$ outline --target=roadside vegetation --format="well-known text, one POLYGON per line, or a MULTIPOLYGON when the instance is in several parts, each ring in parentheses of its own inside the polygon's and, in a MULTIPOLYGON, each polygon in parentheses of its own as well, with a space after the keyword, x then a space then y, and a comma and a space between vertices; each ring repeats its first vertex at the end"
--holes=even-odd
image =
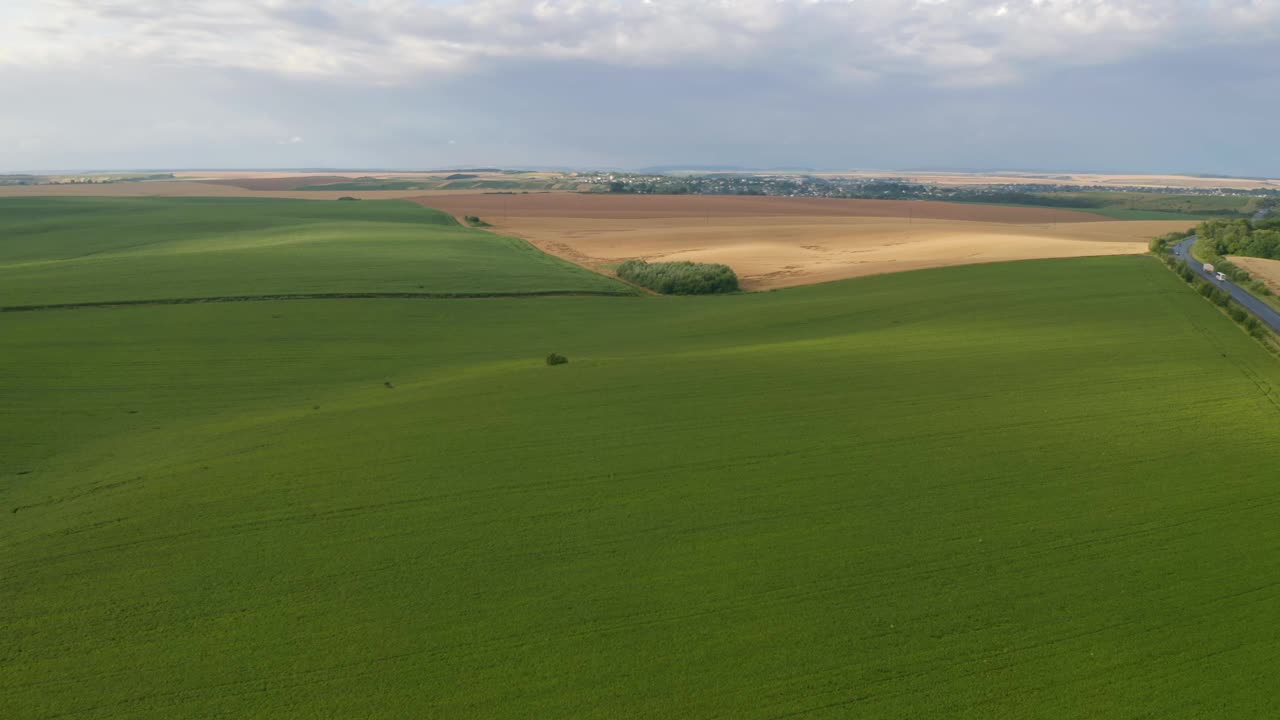
POLYGON ((727 265, 719 264, 684 262, 648 262, 633 258, 622 263, 615 269, 619 278, 663 294, 688 295, 731 293, 739 291, 739 281, 735 272, 727 265))
MULTIPOLYGON (((1274 352, 1280 350, 1279 340, 1271 330, 1247 310, 1232 299, 1231 295, 1213 284, 1205 281, 1187 266, 1185 262, 1170 254, 1165 254, 1161 258, 1180 278, 1190 285, 1202 296, 1217 306, 1252 337, 1260 341, 1265 347, 1274 352)), ((1215 269, 1231 277, 1227 268, 1236 275, 1232 278, 1233 282, 1248 287, 1251 293, 1268 298, 1274 296, 1270 290, 1257 281, 1251 281, 1247 273, 1224 260, 1215 265, 1215 269), (1263 292, 1258 291, 1259 284, 1263 292)))
POLYGON ((1196 230, 1193 228, 1186 231, 1170 233, 1153 238, 1149 243, 1149 250, 1153 253, 1159 254, 1170 252, 1179 243, 1185 240, 1195 234, 1196 230))
POLYGON ((1280 301, 1270 286, 1227 258, 1228 255, 1274 259, 1280 258, 1280 218, 1271 218, 1255 222, 1250 220, 1214 221, 1203 223, 1194 230, 1198 240, 1192 247, 1192 255, 1197 259, 1214 265, 1216 271, 1221 272, 1233 282, 1242 287, 1274 308, 1280 309, 1280 301))

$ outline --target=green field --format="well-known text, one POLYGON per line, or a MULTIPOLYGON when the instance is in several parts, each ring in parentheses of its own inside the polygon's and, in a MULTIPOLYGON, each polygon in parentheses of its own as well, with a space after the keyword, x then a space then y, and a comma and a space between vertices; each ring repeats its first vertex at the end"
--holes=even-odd
MULTIPOLYGON (((1280 496, 1275 448, 1280 440, 1280 364, 1153 258, 1117 257, 972 266, 883 276, 777 292, 710 297, 584 297, 410 300, 353 299, 35 311, 0 315, 0 718, 41 718, 1249 718, 1271 714, 1280 664, 1280 496), (542 358, 554 350, 572 362, 548 368, 542 358)), ((157 255, 116 245, 121 260, 5 291, 23 300, 90 296, 92 268, 110 293, 158 294, 157 255), (147 267, 120 281, 129 257, 147 267)), ((495 240, 484 247, 501 263, 529 262, 529 277, 579 276, 495 240)), ((256 292, 230 264, 199 270, 200 293, 256 292)), ((486 242, 437 218, 397 233, 486 242)), ((84 256, 66 228, 45 250, 84 256)), ((338 262, 313 264, 311 283, 332 282, 338 262)))
POLYGON ((959 202, 964 204, 991 205, 1006 207, 1035 207, 1053 210, 1061 210, 1067 212, 1084 212, 1118 220, 1135 221, 1158 220, 1183 220, 1190 224, 1209 219, 1210 216, 1169 211, 1131 209, 1120 207, 1095 207, 1091 206, 1071 207, 1049 204, 1041 204, 1034 202, 1020 202, 990 203, 965 200, 959 202))
POLYGON ((1057 200, 1066 200, 1078 202, 1080 209, 1124 220, 1176 220, 1183 219, 1204 220, 1216 217, 1243 216, 1257 211, 1265 198, 1253 196, 1179 195, 1166 193, 1110 192, 1095 191, 1091 192, 1063 192, 1050 194, 1057 200))
POLYGON ((1104 191, 1056 192, 1029 193, 1012 191, 1008 193, 995 193, 986 198, 976 195, 962 201, 968 203, 993 204, 1017 207, 1038 207, 1088 212, 1120 220, 1179 220, 1196 221, 1239 218, 1250 216, 1266 205, 1268 198, 1257 196, 1179 195, 1163 193, 1104 191), (983 202, 997 199, 1001 202, 983 202))
POLYGON ((1157 210, 1131 209, 1124 207, 1101 207, 1097 208, 1089 208, 1082 211, 1094 213, 1119 220, 1139 221, 1150 220, 1185 220, 1191 222, 1209 219, 1209 215, 1193 212, 1184 212, 1157 210))
POLYGON ((265 199, 186 199, 0 198, 0 307, 62 303, 95 303, 178 298, 327 293, 448 293, 631 292, 625 286, 540 252, 523 241, 463 227, 446 214, 404 201, 327 202, 265 199))

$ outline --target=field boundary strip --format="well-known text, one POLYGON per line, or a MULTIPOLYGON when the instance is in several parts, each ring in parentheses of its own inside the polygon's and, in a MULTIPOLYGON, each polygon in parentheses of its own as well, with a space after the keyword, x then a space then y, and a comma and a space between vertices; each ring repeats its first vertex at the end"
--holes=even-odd
POLYGON ((0 306, 0 312, 22 312, 94 308, 107 308, 154 305, 178 305, 216 303, 347 299, 481 299, 547 297, 636 297, 635 293, 627 292, 566 290, 562 291, 494 292, 433 292, 415 293, 408 292, 362 293, 308 293, 154 299, 5 306, 0 306))

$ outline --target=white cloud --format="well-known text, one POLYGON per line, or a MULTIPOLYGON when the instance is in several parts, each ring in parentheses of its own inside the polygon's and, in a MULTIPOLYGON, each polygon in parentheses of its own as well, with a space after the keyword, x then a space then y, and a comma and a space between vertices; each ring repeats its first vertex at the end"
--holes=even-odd
POLYGON ((139 61, 151 64, 229 68, 282 75, 394 84, 430 76, 452 76, 483 68, 488 61, 555 59, 640 67, 706 66, 828 73, 835 78, 915 78, 945 86, 1010 83, 1042 67, 1106 63, 1167 47, 1263 41, 1280 37, 1280 0, 474 0, 450 4, 417 0, 15 0, 9 0, 0 21, 0 65, 26 66, 106 65, 139 61))
POLYGON ((1275 175, 1272 122, 1280 103, 1268 90, 1280 68, 1280 0, 452 0, 0 0, 0 139, 0 169, 174 167, 291 167, 301 162, 324 167, 444 167, 500 165, 631 166, 698 163, 765 166, 864 167, 984 167, 1188 170, 1275 175))

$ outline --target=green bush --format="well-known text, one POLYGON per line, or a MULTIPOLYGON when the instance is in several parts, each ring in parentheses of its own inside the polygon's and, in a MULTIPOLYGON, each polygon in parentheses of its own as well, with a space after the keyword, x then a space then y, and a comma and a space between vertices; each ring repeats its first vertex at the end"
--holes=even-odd
POLYGON ((549 366, 561 365, 566 364, 569 362, 568 358, 562 355, 555 353, 549 353, 546 358, 546 364, 549 366))
POLYGON ((735 292, 739 290, 739 282, 735 272, 728 265, 685 262, 668 262, 650 263, 643 260, 627 260, 616 269, 620 278, 664 294, 694 295, 699 294, 713 294, 735 292))
POLYGON ((1247 271, 1224 258, 1216 258, 1210 262, 1213 262, 1217 271, 1221 272, 1234 282, 1238 284, 1244 284, 1252 280, 1252 276, 1247 271))
POLYGON ((1183 232, 1175 232, 1152 238, 1149 243, 1149 250, 1153 253, 1164 253, 1177 244, 1196 232, 1193 230, 1183 232))

